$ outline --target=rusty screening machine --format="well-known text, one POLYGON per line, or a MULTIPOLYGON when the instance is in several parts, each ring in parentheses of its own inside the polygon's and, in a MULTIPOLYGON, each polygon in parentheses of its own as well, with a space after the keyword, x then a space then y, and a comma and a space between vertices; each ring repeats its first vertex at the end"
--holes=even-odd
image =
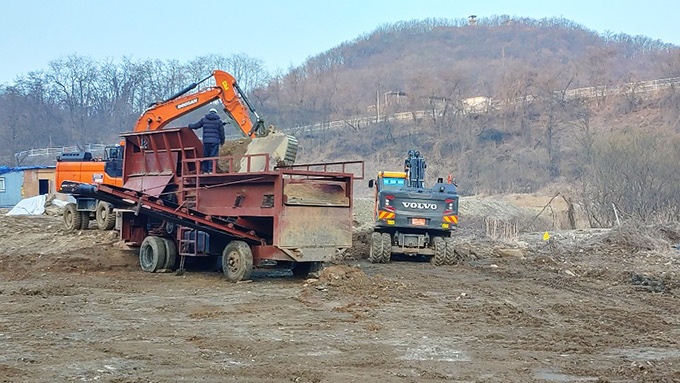
POLYGON ((153 272, 163 269, 183 269, 186 257, 222 256, 221 265, 227 279, 233 281, 248 279, 253 267, 272 266, 292 269, 295 275, 304 276, 332 257, 338 250, 350 248, 352 240, 352 199, 354 174, 349 169, 360 169, 357 179, 363 178, 363 161, 300 165, 279 167, 272 165, 268 154, 233 157, 203 158, 202 145, 194 132, 185 127, 124 134, 123 186, 74 183, 61 187, 77 195, 91 196, 132 212, 124 213, 119 221, 121 239, 131 244, 140 246, 139 259, 143 271, 153 272), (200 161, 212 161, 215 173, 201 174, 200 161))

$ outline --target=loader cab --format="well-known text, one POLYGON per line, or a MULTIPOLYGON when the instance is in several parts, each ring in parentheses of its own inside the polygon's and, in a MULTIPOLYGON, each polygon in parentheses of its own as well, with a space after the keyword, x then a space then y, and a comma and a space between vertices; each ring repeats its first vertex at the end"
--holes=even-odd
POLYGON ((394 189, 398 189, 404 187, 405 185, 405 179, 401 178, 392 177, 388 177, 386 178, 382 178, 378 188, 381 190, 394 189))
POLYGON ((369 180, 369 188, 375 188, 374 199, 374 216, 377 217, 380 203, 380 193, 385 190, 398 190, 406 187, 408 174, 404 172, 380 171, 378 174, 377 178, 369 180))
POLYGON ((403 188, 406 184, 407 173, 403 172, 396 172, 380 171, 376 179, 371 179, 368 184, 369 188, 376 188, 376 194, 383 190, 396 189, 403 188))

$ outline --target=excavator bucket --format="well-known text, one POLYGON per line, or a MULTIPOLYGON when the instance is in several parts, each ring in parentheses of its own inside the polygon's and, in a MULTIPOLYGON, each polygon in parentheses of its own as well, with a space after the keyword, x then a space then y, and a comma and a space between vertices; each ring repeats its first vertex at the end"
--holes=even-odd
MULTIPOLYGON (((266 169, 268 164, 270 170, 277 166, 294 164, 297 155, 298 141, 294 136, 279 132, 273 131, 264 136, 252 138, 244 138, 237 140, 227 142, 220 148, 220 156, 241 157, 240 161, 237 161, 231 165, 233 172, 247 172, 262 171, 266 169), (269 155, 269 165, 266 161, 267 157, 263 154, 269 155)), ((229 172, 229 166, 228 161, 219 160, 218 164, 221 172, 229 172)))

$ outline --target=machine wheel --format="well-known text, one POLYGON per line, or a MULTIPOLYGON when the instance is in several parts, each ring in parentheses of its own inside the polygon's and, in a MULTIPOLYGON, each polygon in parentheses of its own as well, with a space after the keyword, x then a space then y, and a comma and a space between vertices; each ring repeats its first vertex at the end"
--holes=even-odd
POLYGON ((95 213, 96 220, 98 229, 103 231, 106 230, 110 230, 114 228, 116 220, 115 214, 107 202, 100 201, 97 206, 95 213))
POLYGON ((164 268, 166 263, 166 250, 163 238, 155 236, 147 236, 142 243, 139 250, 139 258, 141 269, 146 272, 154 272, 164 268))
POLYGON ((174 270, 176 266, 177 262, 177 258, 178 254, 175 242, 169 238, 162 238, 165 246, 165 253, 166 257, 165 262, 162 269, 174 270))
POLYGON ((383 263, 383 256, 384 250, 382 237, 381 233, 373 232, 371 236, 371 243, 369 256, 368 260, 372 263, 383 263))
POLYGON ((392 247, 392 239, 390 234, 388 233, 382 233, 382 246, 383 250, 382 257, 382 263, 388 263, 391 261, 392 247))
POLYGON ((252 252, 248 244, 242 241, 232 241, 224 248, 222 255, 222 262, 223 272, 228 281, 236 282, 249 279, 253 268, 253 261, 252 252))
MULTIPOLYGON (((163 227, 165 231, 168 236, 175 237, 177 226, 174 222, 168 221, 167 220, 163 222, 163 227)), ((166 188, 162 194, 162 195, 166 195, 165 196, 164 200, 168 201, 176 205, 178 200, 175 193, 166 188)))
POLYGON ((457 259, 455 249, 455 244, 453 238, 447 237, 444 238, 446 249, 446 264, 451 265, 453 265, 457 263, 457 259))
POLYGON ((446 255, 447 251, 446 247, 446 243, 443 237, 438 236, 433 238, 433 246, 434 254, 431 259, 432 264, 436 266, 441 266, 446 264, 446 255))
POLYGON ((82 219, 81 213, 77 211, 76 204, 72 203, 68 203, 65 207, 63 214, 63 218, 65 227, 67 231, 75 231, 81 229, 81 217, 82 219))
POLYGON ((167 235, 174 236, 175 236, 177 225, 173 222, 168 221, 164 221, 164 229, 167 235))
POLYGON ((81 224, 80 228, 81 230, 85 230, 89 229, 90 217, 90 212, 88 211, 82 211, 81 213, 80 211, 81 219, 81 224))

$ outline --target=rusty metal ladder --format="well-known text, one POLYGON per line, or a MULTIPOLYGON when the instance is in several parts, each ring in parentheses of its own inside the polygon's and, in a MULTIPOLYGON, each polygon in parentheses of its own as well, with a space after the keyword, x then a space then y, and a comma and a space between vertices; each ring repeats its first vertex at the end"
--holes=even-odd
MULTIPOLYGON (((179 208, 196 209, 198 194, 197 190, 200 184, 200 163, 188 163, 183 161, 180 167, 180 178, 178 194, 179 194, 179 208)), ((198 239, 199 235, 197 230, 180 225, 177 234, 178 255, 181 255, 179 269, 183 273, 186 257, 189 256, 198 256, 198 239)))

